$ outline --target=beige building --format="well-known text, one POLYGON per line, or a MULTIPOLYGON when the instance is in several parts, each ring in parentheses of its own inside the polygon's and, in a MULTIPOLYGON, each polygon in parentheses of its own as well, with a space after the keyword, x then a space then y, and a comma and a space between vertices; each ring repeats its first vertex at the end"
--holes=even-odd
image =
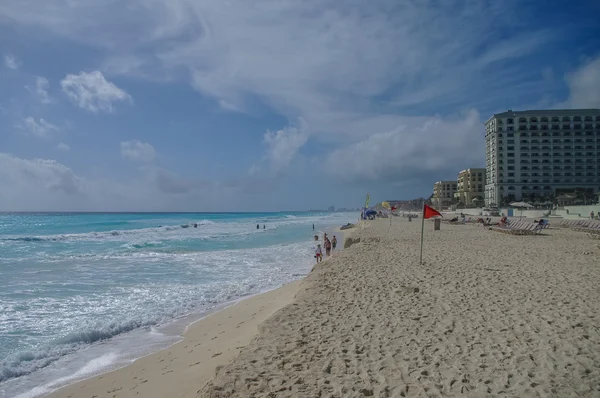
POLYGON ((469 169, 463 170, 458 174, 457 181, 457 189, 454 195, 454 199, 466 206, 477 205, 483 205, 484 203, 486 179, 485 180, 486 168, 471 168, 469 169))
POLYGON ((439 208, 447 207, 451 206, 453 197, 457 189, 457 181, 452 180, 450 181, 439 181, 434 183, 433 192, 432 203, 434 207, 439 208))
POLYGON ((493 115, 485 124, 486 152, 486 171, 485 202, 487 206, 504 204, 513 200, 523 200, 534 196, 547 198, 577 189, 588 191, 592 194, 600 190, 600 109, 570 109, 568 110, 549 110, 509 111, 493 115))

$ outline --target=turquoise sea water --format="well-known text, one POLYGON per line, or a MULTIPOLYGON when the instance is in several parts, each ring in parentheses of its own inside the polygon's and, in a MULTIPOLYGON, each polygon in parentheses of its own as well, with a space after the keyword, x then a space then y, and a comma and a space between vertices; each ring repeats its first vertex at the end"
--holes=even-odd
POLYGON ((319 230, 353 221, 358 215, 353 213, 170 214, 55 214, 0 214, 0 397, 32 397, 49 391, 72 380, 124 363, 175 341, 181 330, 170 326, 191 321, 193 317, 223 303, 274 288, 306 275, 313 263, 312 223, 319 230))

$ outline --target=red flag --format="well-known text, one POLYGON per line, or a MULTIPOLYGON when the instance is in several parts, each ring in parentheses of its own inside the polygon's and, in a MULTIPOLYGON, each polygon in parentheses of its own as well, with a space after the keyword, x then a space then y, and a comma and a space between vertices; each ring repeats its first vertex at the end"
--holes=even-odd
POLYGON ((424 219, 428 219, 432 217, 439 216, 443 217, 441 213, 435 209, 425 204, 424 206, 423 217, 424 219))

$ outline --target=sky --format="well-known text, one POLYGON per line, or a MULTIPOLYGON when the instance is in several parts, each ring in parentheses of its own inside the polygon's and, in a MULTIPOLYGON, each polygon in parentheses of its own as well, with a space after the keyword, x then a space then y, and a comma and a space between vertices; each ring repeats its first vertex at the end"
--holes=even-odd
POLYGON ((0 211, 270 211, 361 206, 368 191, 374 201, 430 196, 435 180, 454 179, 461 169, 485 166, 484 122, 494 113, 511 110, 558 108, 600 108, 600 5, 599 1, 373 0, 21 0, 0 2, 0 211))

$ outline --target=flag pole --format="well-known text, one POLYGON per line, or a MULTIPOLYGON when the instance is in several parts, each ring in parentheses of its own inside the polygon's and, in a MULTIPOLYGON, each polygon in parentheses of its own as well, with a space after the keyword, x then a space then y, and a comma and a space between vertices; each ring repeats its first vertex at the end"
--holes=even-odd
POLYGON ((423 246, 424 228, 425 205, 425 201, 423 201, 422 216, 422 226, 421 233, 420 252, 420 265, 422 265, 422 258, 423 246))

